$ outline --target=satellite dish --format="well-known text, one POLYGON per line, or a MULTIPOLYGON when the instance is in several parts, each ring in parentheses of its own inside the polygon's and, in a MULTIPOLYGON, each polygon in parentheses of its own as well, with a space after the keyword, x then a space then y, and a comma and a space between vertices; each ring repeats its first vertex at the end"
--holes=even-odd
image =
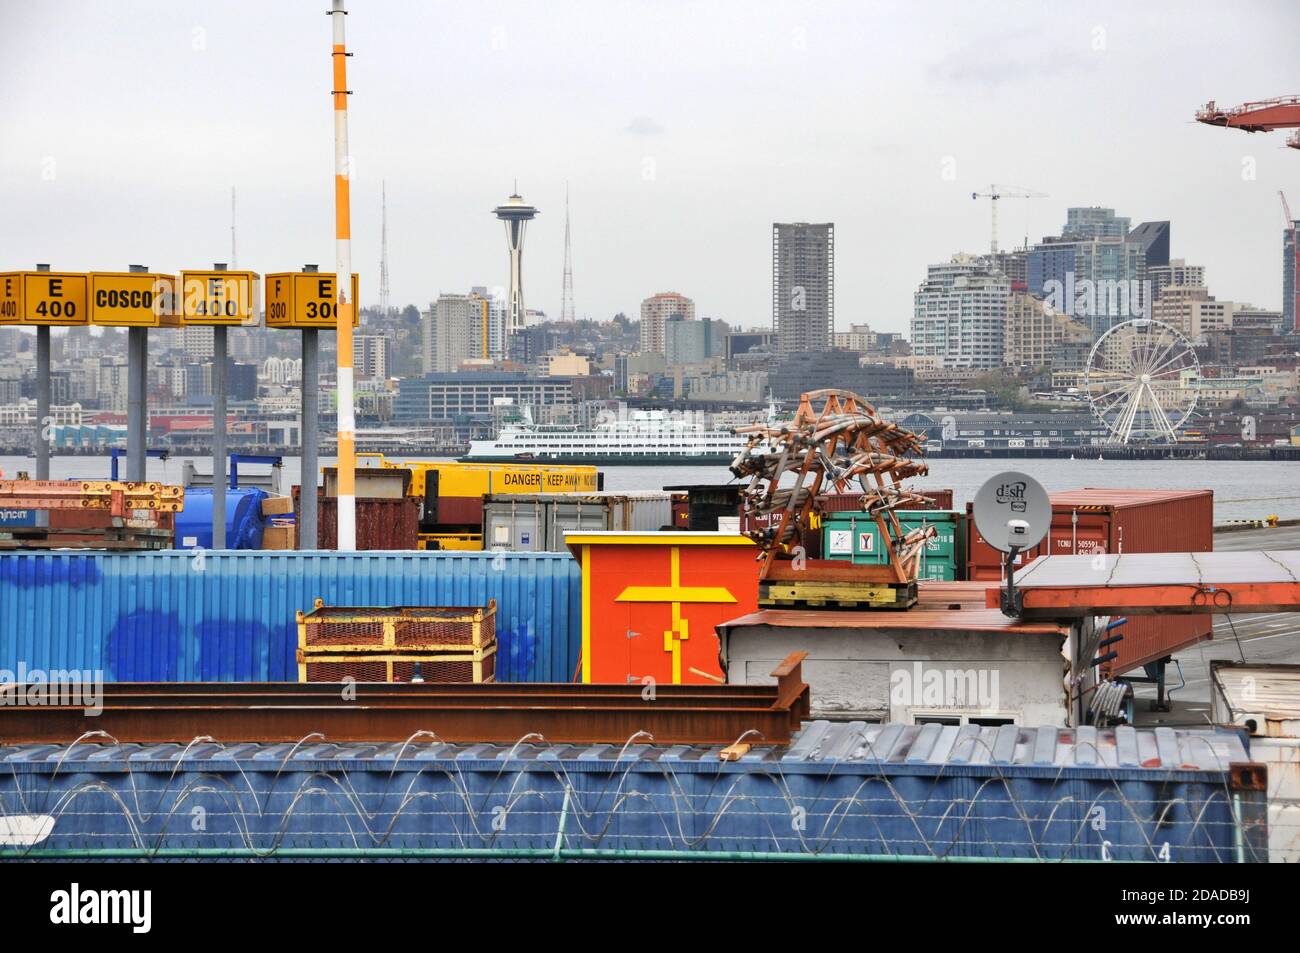
POLYGON ((1050 528, 1052 513, 1050 498, 1041 484, 1027 474, 1008 470, 991 478, 977 491, 973 505, 973 514, 977 530, 982 538, 993 547, 1003 552, 1033 548, 1042 540, 1050 528))

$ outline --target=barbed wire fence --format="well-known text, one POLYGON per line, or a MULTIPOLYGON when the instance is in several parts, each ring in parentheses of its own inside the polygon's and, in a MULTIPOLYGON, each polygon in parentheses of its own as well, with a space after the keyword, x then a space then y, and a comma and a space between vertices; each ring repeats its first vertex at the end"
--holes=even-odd
POLYGON ((4 860, 443 860, 718 859, 1087 862, 1255 862, 1268 860, 1264 797, 1230 789, 1226 772, 1145 769, 1139 774, 1121 769, 1064 765, 1030 770, 998 764, 939 764, 923 768, 859 759, 786 764, 778 756, 724 765, 708 749, 691 749, 684 757, 635 736, 622 747, 553 748, 528 735, 513 747, 442 745, 430 732, 399 745, 332 745, 312 735, 293 745, 227 745, 202 737, 182 747, 82 743, 55 750, 0 749, 0 833, 4 860), (19 819, 46 835, 21 842, 19 819))

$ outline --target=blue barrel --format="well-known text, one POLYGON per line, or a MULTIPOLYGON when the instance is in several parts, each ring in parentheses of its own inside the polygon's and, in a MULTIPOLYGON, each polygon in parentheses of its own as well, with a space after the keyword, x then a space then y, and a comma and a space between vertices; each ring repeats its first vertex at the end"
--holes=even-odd
MULTIPOLYGON (((265 491, 255 488, 234 488, 226 490, 226 540, 228 549, 260 549, 265 522, 261 510, 261 503, 268 495, 265 491)), ((177 548, 187 549, 197 547, 208 549, 213 547, 212 525, 214 496, 212 488, 186 488, 184 509, 175 516, 175 535, 177 548)))

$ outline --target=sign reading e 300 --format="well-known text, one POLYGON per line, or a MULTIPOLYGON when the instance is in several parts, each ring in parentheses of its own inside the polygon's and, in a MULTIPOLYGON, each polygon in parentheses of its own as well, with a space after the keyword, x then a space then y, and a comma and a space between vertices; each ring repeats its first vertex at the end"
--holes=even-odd
MULTIPOLYGON (((336 326, 337 295, 335 289, 335 275, 330 273, 298 272, 266 275, 266 326, 278 328, 332 328, 336 326)), ((353 308, 353 327, 360 325, 357 307, 359 280, 355 272, 351 281, 351 304, 353 308)))
POLYGON ((91 272, 89 276, 89 287, 91 320, 94 325, 136 327, 175 327, 180 325, 175 276, 142 272, 91 272))
POLYGON ((254 325, 258 318, 257 283, 258 275, 252 272, 228 271, 187 271, 181 271, 181 320, 186 325, 254 325))
POLYGON ((91 319, 87 303, 87 275, 83 273, 70 273, 39 271, 0 273, 0 324, 71 325, 87 325, 91 319))

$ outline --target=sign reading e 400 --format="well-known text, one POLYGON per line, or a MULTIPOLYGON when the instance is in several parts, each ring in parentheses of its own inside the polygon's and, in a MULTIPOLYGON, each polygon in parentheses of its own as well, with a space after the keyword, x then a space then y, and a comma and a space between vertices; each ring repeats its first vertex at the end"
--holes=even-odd
POLYGON ((258 274, 246 271, 182 270, 181 275, 181 319, 184 325, 256 325, 258 318, 258 274))
POLYGON ((85 325, 90 323, 90 313, 87 303, 87 275, 83 273, 70 273, 43 271, 23 271, 19 272, 0 273, 0 324, 56 325, 61 326, 85 325))
MULTIPOLYGON (((274 328, 309 328, 328 329, 336 327, 337 297, 334 274, 319 272, 269 273, 265 278, 266 326, 274 328)), ((355 272, 351 280, 350 304, 353 310, 353 326, 359 326, 359 312, 357 308, 359 283, 358 276, 355 272)))

